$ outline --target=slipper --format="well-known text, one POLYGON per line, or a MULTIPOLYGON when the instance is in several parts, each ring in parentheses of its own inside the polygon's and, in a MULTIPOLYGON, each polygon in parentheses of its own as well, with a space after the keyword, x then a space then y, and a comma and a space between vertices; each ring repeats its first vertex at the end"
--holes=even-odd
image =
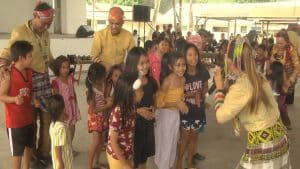
POLYGON ((193 159, 200 160, 201 161, 205 159, 206 157, 205 156, 198 153, 196 153, 193 157, 193 159))

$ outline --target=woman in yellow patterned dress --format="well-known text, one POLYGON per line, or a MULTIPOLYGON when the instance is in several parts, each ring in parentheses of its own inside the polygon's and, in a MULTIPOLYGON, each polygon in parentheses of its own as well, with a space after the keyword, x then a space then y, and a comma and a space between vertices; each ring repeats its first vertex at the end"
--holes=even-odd
POLYGON ((217 90, 215 96, 215 100, 216 118, 219 123, 224 123, 232 119, 243 125, 248 133, 248 136, 246 149, 236 169, 290 169, 289 146, 289 141, 286 135, 286 129, 281 120, 277 104, 273 95, 271 86, 265 78, 260 74, 256 70, 253 50, 248 43, 245 43, 243 39, 232 40, 228 47, 225 59, 225 71, 226 77, 230 77, 229 81, 233 82, 229 88, 225 97, 224 88, 224 80, 221 74, 221 69, 218 67, 215 68, 215 81, 217 90))

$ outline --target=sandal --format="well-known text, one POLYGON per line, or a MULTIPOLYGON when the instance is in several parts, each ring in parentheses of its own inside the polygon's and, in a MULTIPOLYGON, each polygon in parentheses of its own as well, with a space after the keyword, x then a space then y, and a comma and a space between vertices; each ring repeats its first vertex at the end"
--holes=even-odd
POLYGON ((79 152, 74 150, 72 150, 73 157, 75 157, 79 155, 79 152))

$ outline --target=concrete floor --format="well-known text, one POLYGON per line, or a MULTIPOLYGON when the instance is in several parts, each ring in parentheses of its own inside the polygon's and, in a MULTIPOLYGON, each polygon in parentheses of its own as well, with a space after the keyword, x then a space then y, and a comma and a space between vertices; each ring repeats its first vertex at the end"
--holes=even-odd
MULTIPOLYGON (((233 135, 232 124, 231 122, 223 125, 217 124, 214 111, 211 109, 207 111, 207 118, 208 124, 204 133, 200 135, 198 151, 202 154, 206 156, 206 159, 198 164, 198 168, 203 169, 234 169, 244 151, 245 141, 244 137, 236 137, 233 135)), ((88 148, 91 141, 91 137, 87 131, 87 105, 85 99, 85 91, 84 80, 81 80, 80 85, 76 87, 77 94, 80 106, 82 119, 76 127, 76 135, 74 141, 74 148, 81 153, 74 159, 74 169, 86 169, 88 148)), ((288 107, 290 115, 292 121, 293 129, 290 133, 292 139, 290 152, 293 169, 300 169, 300 161, 297 160, 300 155, 300 135, 298 131, 300 130, 300 123, 296 120, 300 118, 300 85, 298 82, 296 89, 297 93, 296 93, 294 105, 288 107)), ((0 120, 0 169, 10 169, 10 154, 9 145, 6 132, 4 119, 3 106, 4 105, 0 104, 0 120)), ((156 169, 153 159, 150 159, 147 164, 149 169, 156 169)), ((103 153, 101 160, 105 161, 103 153)), ((211 102, 211 98, 208 98, 208 102, 211 102)), ((246 135, 244 131, 243 136, 246 135)))

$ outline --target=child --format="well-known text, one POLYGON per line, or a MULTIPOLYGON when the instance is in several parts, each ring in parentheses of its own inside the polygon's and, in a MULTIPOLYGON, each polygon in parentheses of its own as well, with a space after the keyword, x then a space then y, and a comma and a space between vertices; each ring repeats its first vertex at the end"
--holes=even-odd
POLYGON ((122 66, 123 65, 117 64, 111 67, 106 80, 105 93, 105 98, 110 97, 112 97, 114 92, 114 89, 116 85, 116 83, 122 73, 123 73, 122 66))
POLYGON ((105 133, 108 129, 108 117, 107 110, 111 108, 112 104, 112 99, 105 99, 104 95, 105 81, 106 73, 105 68, 102 64, 98 63, 92 63, 89 68, 86 80, 87 94, 87 102, 89 106, 88 109, 88 130, 93 136, 93 140, 89 150, 88 163, 88 169, 96 168, 100 168, 99 165, 100 151, 104 141, 105 133))
POLYGON ((68 118, 68 114, 65 112, 66 108, 65 106, 64 99, 61 95, 57 94, 55 94, 49 98, 49 111, 51 119, 50 129, 49 130, 51 141, 51 153, 52 157, 53 169, 72 169, 73 167, 72 143, 72 140, 71 135, 69 129, 69 125, 65 122, 68 118))
POLYGON ((145 169, 146 167, 147 158, 153 156, 155 153, 154 127, 154 113, 152 109, 154 105, 154 96, 158 88, 156 82, 149 74, 150 64, 145 50, 139 47, 133 47, 129 52, 127 56, 125 68, 125 73, 133 73, 140 76, 138 77, 142 80, 144 95, 141 101, 137 106, 137 113, 135 129, 134 152, 134 168, 145 169))
MULTIPOLYGON (((106 79, 105 92, 104 94, 106 99, 112 99, 114 91, 117 81, 123 72, 122 65, 120 64, 116 64, 111 67, 107 77, 106 79)), ((105 135, 104 142, 103 147, 102 145, 101 151, 105 151, 106 150, 108 134, 108 130, 107 130, 104 135, 105 135)), ((108 109, 106 112, 110 115, 111 109, 108 109)))
POLYGON ((156 98, 156 102, 158 108, 156 112, 155 142, 156 145, 155 150, 155 162, 159 169, 169 169, 174 166, 175 158, 176 156, 177 144, 179 136, 179 132, 180 116, 179 112, 186 113, 188 112, 188 108, 183 99, 184 97, 184 90, 185 80, 184 75, 186 68, 186 62, 184 56, 177 52, 166 53, 163 57, 161 77, 161 87, 157 94, 156 98))
POLYGON ((257 54, 255 60, 256 66, 258 71, 264 74, 265 74, 266 63, 267 57, 267 51, 265 46, 261 44, 262 45, 260 45, 256 48, 256 52, 257 54))
POLYGON ((148 39, 145 43, 144 48, 146 50, 147 54, 148 57, 151 53, 155 52, 155 45, 153 41, 149 40, 148 39))
POLYGON ((133 149, 134 139, 135 117, 136 117, 135 105, 140 101, 143 96, 141 81, 136 74, 126 73, 121 76, 117 83, 115 92, 114 94, 113 109, 110 115, 109 122, 109 133, 107 151, 106 150, 109 165, 110 169, 133 169, 132 164, 133 149))
POLYGON ((197 47, 193 44, 189 44, 184 48, 183 53, 186 57, 187 65, 187 71, 185 74, 185 101, 189 109, 189 113, 181 115, 180 130, 181 135, 178 149, 177 160, 177 169, 182 169, 182 159, 186 149, 188 153, 188 168, 194 168, 193 163, 193 156, 196 152, 197 149, 198 131, 202 129, 206 123, 205 108, 205 94, 208 89, 208 80, 210 77, 209 73, 205 67, 201 64, 197 47))
POLYGON ((281 118, 284 125, 285 125, 287 129, 291 130, 291 123, 287 110, 287 106, 285 102, 286 96, 288 89, 287 85, 288 86, 285 74, 284 73, 284 68, 281 62, 275 61, 270 65, 271 74, 268 77, 271 83, 271 85, 273 89, 274 96, 275 96, 277 100, 281 118))
MULTIPOLYGON (((55 59, 53 66, 53 71, 56 78, 52 80, 52 86, 54 95, 55 94, 59 94, 64 98, 65 108, 65 113, 69 116, 66 120, 66 122, 69 126, 69 128, 71 136, 71 140, 73 141, 75 132, 75 126, 77 122, 81 119, 78 104, 74 87, 74 82, 75 82, 74 78, 70 73, 70 66, 69 59, 64 56, 60 56, 55 59)), ((75 150, 73 155, 77 155, 77 153, 75 150)))
POLYGON ((1 83, 0 92, 0 99, 4 104, 5 119, 6 123, 7 132, 10 144, 11 153, 12 157, 12 169, 21 169, 22 155, 24 161, 23 168, 29 169, 29 165, 32 153, 32 149, 34 145, 34 116, 31 103, 32 101, 32 71, 31 66, 33 46, 29 42, 25 41, 17 41, 13 43, 10 49, 12 59, 15 63, 11 67, 11 71, 9 76, 5 76, 1 83))
POLYGON ((163 38, 159 38, 157 41, 158 46, 157 50, 149 55, 149 59, 151 68, 151 72, 158 85, 161 83, 159 83, 160 81, 161 63, 162 58, 165 53, 169 52, 170 45, 168 39, 163 38))

